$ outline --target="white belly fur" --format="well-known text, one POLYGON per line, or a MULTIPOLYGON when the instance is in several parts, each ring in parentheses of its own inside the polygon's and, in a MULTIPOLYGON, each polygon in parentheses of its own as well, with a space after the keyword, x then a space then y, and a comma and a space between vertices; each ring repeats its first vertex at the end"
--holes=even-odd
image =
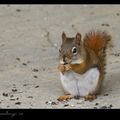
POLYGON ((65 72, 64 74, 60 73, 61 81, 63 87, 66 92, 70 94, 75 96, 77 95, 81 96, 85 96, 89 94, 90 92, 94 91, 97 85, 99 78, 99 74, 100 76, 99 70, 97 68, 93 68, 89 70, 85 73, 81 75, 76 73, 72 71, 65 72))

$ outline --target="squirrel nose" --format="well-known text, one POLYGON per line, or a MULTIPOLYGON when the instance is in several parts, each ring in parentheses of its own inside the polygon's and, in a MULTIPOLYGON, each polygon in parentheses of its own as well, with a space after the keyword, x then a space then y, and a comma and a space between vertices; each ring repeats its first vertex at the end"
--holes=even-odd
POLYGON ((67 64, 67 59, 64 55, 63 59, 64 65, 67 64))
POLYGON ((67 64, 71 63, 70 62, 70 59, 66 57, 63 58, 64 65, 67 64))

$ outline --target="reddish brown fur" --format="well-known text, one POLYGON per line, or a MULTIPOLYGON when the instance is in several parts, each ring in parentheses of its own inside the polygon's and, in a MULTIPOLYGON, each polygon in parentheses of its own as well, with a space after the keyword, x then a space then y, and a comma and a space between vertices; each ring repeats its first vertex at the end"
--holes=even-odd
POLYGON ((98 55, 100 50, 105 49, 107 46, 108 40, 109 42, 111 38, 112 37, 105 32, 106 31, 102 32, 100 31, 94 32, 96 31, 92 31, 87 34, 86 35, 84 38, 84 43, 85 47, 91 49, 92 50, 98 55))
POLYGON ((105 31, 101 32, 102 31, 98 31, 94 32, 96 31, 92 31, 87 34, 86 35, 84 38, 84 45, 88 52, 92 50, 94 52, 98 58, 99 62, 99 68, 102 73, 105 73, 105 71, 104 68, 105 70, 105 66, 106 58, 105 60, 106 56, 106 49, 109 42, 111 40, 111 36, 106 33, 105 31))

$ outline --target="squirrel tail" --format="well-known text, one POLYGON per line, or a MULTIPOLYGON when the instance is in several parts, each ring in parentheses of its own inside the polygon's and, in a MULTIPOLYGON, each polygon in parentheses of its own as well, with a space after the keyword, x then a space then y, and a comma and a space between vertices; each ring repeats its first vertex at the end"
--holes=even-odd
POLYGON ((100 51, 104 51, 107 47, 107 46, 111 39, 111 36, 109 35, 104 31, 102 32, 103 31, 98 31, 94 32, 96 31, 93 31, 89 32, 89 33, 85 35, 84 40, 84 44, 86 48, 93 50, 96 54, 96 55, 100 55, 99 54, 100 51))
POLYGON ((104 68, 105 70, 106 58, 105 60, 106 56, 106 50, 108 46, 108 42, 109 44, 111 40, 111 36, 109 35, 104 31, 93 31, 89 32, 89 33, 85 35, 84 40, 84 45, 88 52, 89 51, 93 51, 98 58, 99 62, 99 69, 103 72, 105 72, 104 68))

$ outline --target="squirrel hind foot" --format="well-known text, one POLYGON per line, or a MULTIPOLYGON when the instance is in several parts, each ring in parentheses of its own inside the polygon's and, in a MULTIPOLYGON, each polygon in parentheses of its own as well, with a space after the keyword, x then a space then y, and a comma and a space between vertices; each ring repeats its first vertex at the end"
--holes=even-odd
POLYGON ((88 96, 84 96, 85 101, 90 101, 90 102, 96 99, 98 97, 95 95, 86 95, 88 96))
POLYGON ((56 100, 61 101, 66 101, 72 99, 74 97, 71 95, 65 95, 61 96, 56 100))

